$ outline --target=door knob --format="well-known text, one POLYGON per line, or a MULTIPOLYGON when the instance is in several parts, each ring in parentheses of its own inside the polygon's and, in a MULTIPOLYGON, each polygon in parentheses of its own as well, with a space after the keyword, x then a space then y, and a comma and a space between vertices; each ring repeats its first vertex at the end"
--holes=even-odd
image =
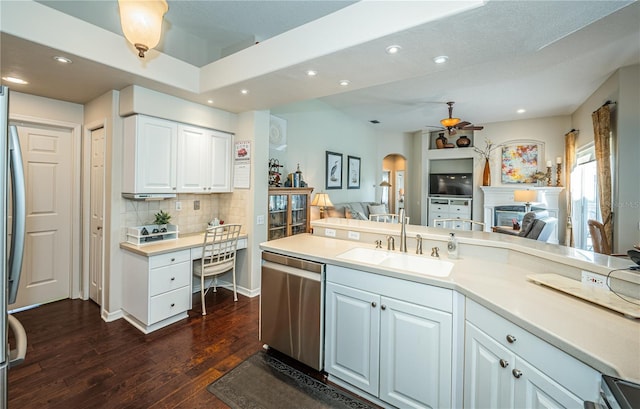
POLYGON ((513 376, 516 378, 520 378, 522 376, 522 372, 521 371, 517 369, 513 369, 512 372, 513 376))
POLYGON ((499 363, 502 368, 506 368, 509 364, 505 359, 500 359, 499 363))
POLYGON ((516 341, 516 337, 512 335, 508 335, 507 334, 506 339, 509 343, 514 343, 516 341))
POLYGON ((372 303, 371 301, 371 305, 374 309, 377 305, 377 304, 374 300, 372 303))

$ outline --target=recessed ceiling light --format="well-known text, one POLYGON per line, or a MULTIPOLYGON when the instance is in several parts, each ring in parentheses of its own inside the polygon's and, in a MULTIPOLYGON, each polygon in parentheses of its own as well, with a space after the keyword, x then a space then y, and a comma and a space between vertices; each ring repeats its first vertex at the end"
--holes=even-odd
POLYGON ((61 56, 54 56, 53 59, 59 63, 68 64, 73 63, 71 62, 73 61, 68 58, 61 56))
POLYGON ((391 45, 386 48, 386 52, 389 54, 394 54, 398 53, 401 49, 402 47, 398 45, 391 45))
POLYGON ((317 71, 313 70, 309 70, 306 72, 307 76, 313 77, 317 75, 318 73, 317 71))
POLYGON ((212 104, 215 102, 211 99, 208 99, 207 102, 208 104, 212 104))
POLYGON ((241 89, 241 91, 240 91, 243 95, 247 95, 249 92, 249 90, 245 89, 241 89))
POLYGON ((527 111, 524 109, 518 109, 516 112, 519 114, 525 113, 527 111))
POLYGON ((447 62, 449 58, 450 57, 446 56, 442 55, 443 56, 438 56, 433 59, 433 61, 437 64, 442 64, 447 62))
POLYGON ((28 84, 28 82, 22 79, 14 77, 6 76, 8 77, 2 77, 3 80, 16 84, 24 85, 28 84))
POLYGON ((351 82, 350 81, 345 79, 346 80, 341 80, 339 81, 339 85, 343 86, 347 86, 350 85, 351 82))

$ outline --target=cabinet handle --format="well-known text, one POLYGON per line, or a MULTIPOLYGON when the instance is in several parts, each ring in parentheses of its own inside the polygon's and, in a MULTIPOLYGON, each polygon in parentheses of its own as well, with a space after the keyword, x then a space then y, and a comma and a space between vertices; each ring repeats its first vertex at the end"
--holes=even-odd
POLYGON ((386 308, 386 305, 382 304, 381 306, 381 310, 386 310, 387 306, 386 308))
POLYGON ((175 260, 175 258, 171 258, 171 260, 169 261, 174 262, 175 260))
POLYGON ((172 307, 176 306, 175 305, 175 303, 173 303, 169 306, 172 307))
POLYGON ((507 334, 506 339, 509 343, 514 343, 516 341, 516 337, 512 335, 508 335, 507 334))
POLYGON ((506 368, 509 364, 505 359, 500 359, 499 363, 502 368, 506 368))
POLYGON ((513 376, 516 378, 520 378, 522 376, 522 372, 519 370, 514 368, 512 371, 513 376))
POLYGON ((371 301, 371 305, 374 309, 377 305, 377 304, 374 300, 372 303, 371 301))
POLYGON ((171 279, 171 281, 175 281, 175 277, 171 277, 170 281, 171 279))

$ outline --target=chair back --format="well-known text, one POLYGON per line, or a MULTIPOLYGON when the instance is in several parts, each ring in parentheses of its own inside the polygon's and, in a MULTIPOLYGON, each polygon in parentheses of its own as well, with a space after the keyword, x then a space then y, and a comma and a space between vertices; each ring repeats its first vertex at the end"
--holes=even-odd
POLYGON ((226 271, 234 266, 237 249, 237 244, 241 226, 240 224, 227 224, 208 228, 205 233, 202 251, 202 255, 201 264, 203 275, 213 274, 226 271))
POLYGON ((370 214, 369 216, 369 220, 372 221, 380 222, 393 223, 398 223, 399 217, 397 214, 386 213, 382 213, 380 214, 370 214))
POLYGON ((612 251, 605 234, 604 225, 596 220, 590 219, 587 222, 593 246, 593 251, 600 254, 611 255, 612 251))

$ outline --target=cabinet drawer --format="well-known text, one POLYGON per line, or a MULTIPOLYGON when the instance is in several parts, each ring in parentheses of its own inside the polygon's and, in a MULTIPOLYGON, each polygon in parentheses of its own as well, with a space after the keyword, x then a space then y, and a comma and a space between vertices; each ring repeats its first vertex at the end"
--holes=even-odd
POLYGON ((449 214, 445 212, 432 212, 430 216, 431 221, 432 220, 439 219, 449 218, 449 214))
POLYGON ((149 307, 149 325, 163 320, 177 314, 187 311, 190 306, 190 287, 186 286, 154 297, 151 297, 149 307))
POLYGON ((149 293, 151 297, 162 293, 189 285, 191 281, 191 261, 157 268, 150 271, 149 284, 149 293))
POLYGON ((471 300, 467 299, 466 308, 466 319, 480 328, 499 343, 524 359, 581 398, 592 396, 593 391, 598 389, 600 374, 596 371, 582 362, 540 338, 530 333, 519 326, 471 300), (512 343, 506 339, 509 335, 515 338, 512 343))
POLYGON ((447 204, 431 204, 430 206, 430 210, 433 212, 439 212, 448 213, 449 211, 449 207, 451 207, 447 204))
POLYGON ((183 262, 190 260, 190 249, 185 250, 177 251, 158 255, 149 257, 149 267, 152 269, 159 267, 166 266, 183 262))
POLYGON ((449 205, 449 212, 452 218, 453 217, 457 217, 459 216, 465 218, 469 218, 469 217, 471 213, 471 208, 468 206, 449 205))

